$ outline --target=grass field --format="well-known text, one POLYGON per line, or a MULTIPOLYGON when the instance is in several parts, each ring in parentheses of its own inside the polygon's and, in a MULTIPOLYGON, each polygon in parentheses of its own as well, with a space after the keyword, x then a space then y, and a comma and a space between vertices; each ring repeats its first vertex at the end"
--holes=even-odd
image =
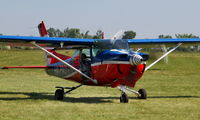
MULTIPOLYGON (((85 86, 78 89, 67 95, 63 101, 58 101, 54 100, 54 96, 55 86, 67 86, 78 85, 75 83, 71 82, 54 77, 46 75, 43 70, 35 69, 16 69, 0 70, 0 120, 79 120, 152 120, 199 120, 200 118, 200 53, 190 53, 174 52, 169 57, 169 64, 159 63, 150 70, 146 72, 142 79, 139 81, 134 89, 145 88, 148 93, 148 100, 136 100, 134 95, 129 95, 130 97, 129 103, 125 104, 119 103, 120 90, 116 89, 103 87, 95 87, 85 86)), ((43 53, 37 50, 17 50, 11 51, 0 51, 0 66, 9 65, 44 65, 43 53)))

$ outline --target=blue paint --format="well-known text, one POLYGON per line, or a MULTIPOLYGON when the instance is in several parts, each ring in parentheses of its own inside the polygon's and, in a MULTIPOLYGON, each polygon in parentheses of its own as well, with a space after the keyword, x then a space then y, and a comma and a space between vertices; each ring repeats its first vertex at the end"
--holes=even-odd
MULTIPOLYGON (((27 42, 36 41, 38 43, 47 43, 60 44, 62 42, 66 45, 93 45, 97 42, 103 41, 105 40, 97 39, 99 40, 91 39, 86 39, 74 38, 70 38, 52 37, 41 37, 23 36, 6 36, 2 35, 1 37, 0 35, 0 40, 9 40, 13 41, 14 40, 27 42)), ((200 38, 183 38, 179 39, 137 39, 117 40, 120 41, 127 41, 129 45, 130 44, 139 44, 160 43, 191 43, 200 42, 200 38)), ((104 41, 114 41, 112 40, 108 39, 104 41)))
POLYGON ((200 42, 200 38, 179 38, 177 39, 128 39, 128 43, 131 44, 144 44, 155 43, 153 44, 160 43, 191 43, 200 42))

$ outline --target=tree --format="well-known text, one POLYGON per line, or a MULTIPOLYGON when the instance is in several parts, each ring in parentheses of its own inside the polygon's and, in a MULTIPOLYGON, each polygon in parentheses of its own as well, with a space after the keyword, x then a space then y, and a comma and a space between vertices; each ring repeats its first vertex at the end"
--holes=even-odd
POLYGON ((64 35, 63 34, 59 29, 49 28, 47 31, 50 37, 63 37, 64 35))
POLYGON ((171 38, 173 37, 169 35, 168 35, 159 35, 158 37, 161 39, 166 38, 164 39, 171 38))
POLYGON ((68 30, 68 36, 66 37, 73 38, 80 38, 81 37, 80 30, 81 29, 76 28, 72 28, 68 30))
POLYGON ((74 38, 80 38, 95 39, 100 39, 102 34, 102 31, 100 30, 99 29, 96 33, 96 35, 89 35, 89 31, 88 29, 85 33, 81 33, 79 28, 68 28, 64 29, 64 31, 59 30, 59 29, 50 28, 47 30, 50 37, 59 37, 74 38))
POLYGON ((131 39, 135 38, 136 34, 136 32, 132 31, 125 31, 123 36, 122 39, 131 39))
POLYGON ((192 34, 175 34, 176 38, 198 38, 200 37, 192 34))
POLYGON ((90 35, 89 34, 89 30, 84 33, 81 33, 82 38, 91 39, 94 37, 90 35))
POLYGON ((64 29, 63 33, 61 30, 58 29, 50 28, 47 30, 50 37, 60 37, 75 38, 81 38, 81 36, 80 29, 76 28, 70 28, 72 29, 68 28, 64 29))
POLYGON ((102 31, 101 30, 97 30, 96 35, 93 36, 93 39, 101 39, 102 37, 102 31))

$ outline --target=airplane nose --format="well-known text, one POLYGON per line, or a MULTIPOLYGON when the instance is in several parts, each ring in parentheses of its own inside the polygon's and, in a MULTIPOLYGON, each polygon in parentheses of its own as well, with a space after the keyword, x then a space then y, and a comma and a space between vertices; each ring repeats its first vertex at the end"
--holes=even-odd
POLYGON ((129 60, 132 65, 136 65, 141 64, 143 60, 142 56, 136 54, 131 56, 130 55, 130 60, 129 60))

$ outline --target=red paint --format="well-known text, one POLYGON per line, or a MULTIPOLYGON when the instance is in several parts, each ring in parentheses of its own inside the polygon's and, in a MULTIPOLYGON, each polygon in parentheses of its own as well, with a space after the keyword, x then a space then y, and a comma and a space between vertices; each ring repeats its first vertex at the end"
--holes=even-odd
POLYGON ((43 21, 38 25, 38 29, 41 37, 48 36, 48 33, 45 26, 44 22, 43 21))
POLYGON ((104 39, 104 32, 102 32, 102 39, 104 39))
MULTIPOLYGON (((130 64, 99 64, 101 65, 92 66, 91 69, 91 77, 96 80, 97 80, 98 84, 94 84, 92 81, 88 81, 86 82, 84 81, 82 76, 78 73, 73 74, 75 75, 70 76, 67 78, 65 79, 81 83, 83 83, 83 81, 86 85, 105 86, 116 87, 120 85, 126 85, 124 86, 134 87, 136 83, 142 76, 144 72, 145 68, 145 64, 141 64, 136 66, 134 66, 130 64)), ((51 52, 55 55, 64 60, 71 58, 71 57, 63 55, 58 53, 54 50, 49 49, 47 50, 51 52)), ((5 68, 47 68, 47 69, 50 67, 46 66, 18 66, 16 67, 2 67, 5 68)), ((74 59, 73 63, 72 65, 77 68, 80 68, 80 56, 76 56, 74 59)), ((58 60, 50 56, 48 56, 46 57, 50 60, 50 64, 53 64, 59 62, 58 60)), ((67 67, 65 66, 55 66, 58 67, 65 67, 67 70, 67 67)), ((62 78, 65 76, 61 77, 62 78)))
MULTIPOLYGON (((92 69, 92 78, 97 80, 98 82, 98 84, 95 84, 91 82, 87 82, 86 85, 104 86, 107 86, 116 87, 120 85, 125 85, 130 87, 134 87, 136 83, 142 76, 144 72, 145 66, 145 64, 141 64, 133 67, 132 65, 126 64, 101 64, 103 65, 93 66, 92 69)), ((75 81, 81 83, 83 82, 82 79, 81 75, 77 73, 78 74, 71 76, 73 77, 67 78, 73 81, 75 81)))
MULTIPOLYGON (((55 50, 48 49, 48 51, 52 53, 61 59, 64 60, 71 58, 72 57, 66 56, 62 54, 57 53, 55 50)), ((47 57, 49 60, 49 64, 54 64, 55 63, 60 62, 60 61, 53 57, 49 55, 47 55, 47 57)))

